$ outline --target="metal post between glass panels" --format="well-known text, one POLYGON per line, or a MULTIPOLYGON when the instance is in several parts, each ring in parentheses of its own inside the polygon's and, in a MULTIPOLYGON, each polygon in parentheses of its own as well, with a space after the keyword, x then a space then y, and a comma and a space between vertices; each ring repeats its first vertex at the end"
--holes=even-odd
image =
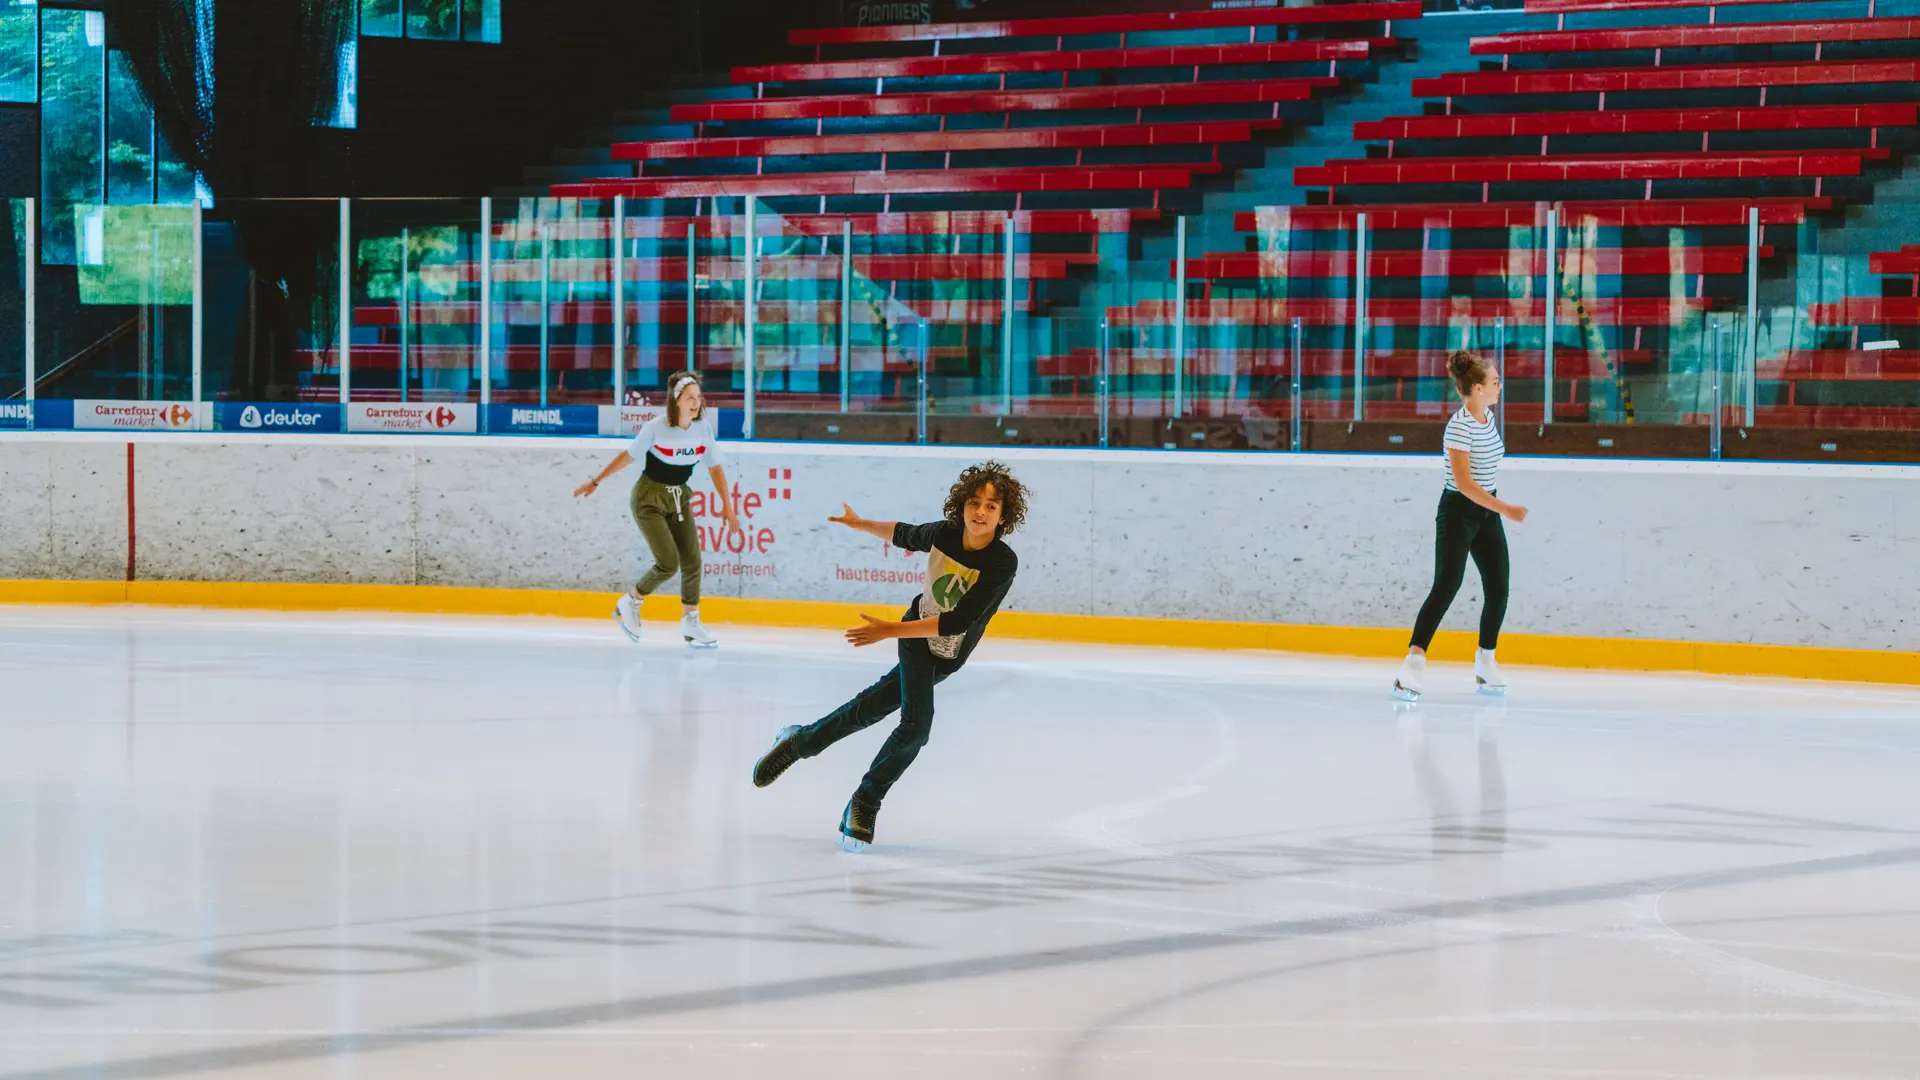
POLYGON ((479 297, 477 318, 479 333, 479 347, 481 423, 483 431, 488 426, 487 408, 491 403, 492 381, 492 254, 493 233, 491 197, 482 197, 481 202, 481 224, 477 241, 479 249, 479 297))
POLYGON ((29 408, 29 426, 34 426, 37 394, 37 304, 38 232, 37 199, 25 199, 23 284, 24 288, 24 346, 23 367, 25 399, 29 408))
POLYGON ((613 403, 616 407, 623 404, 626 372, 625 353, 625 250, 626 240, 624 195, 616 195, 614 200, 612 261, 611 265, 612 287, 612 391, 613 403))
POLYGON ((923 445, 927 443, 928 411, 928 370, 930 323, 923 318, 919 323, 920 330, 917 354, 916 403, 916 443, 923 445))
POLYGON ((840 283, 839 354, 840 388, 840 412, 845 415, 851 411, 851 330, 853 277, 852 224, 850 219, 842 219, 842 257, 840 283))
POLYGON ((1001 415, 1007 416, 1012 414, 1012 376, 1016 262, 1015 255, 1015 224, 1013 215, 1010 211, 1003 218, 1003 295, 1001 356, 1002 360, 1001 415))
POLYGON ((539 346, 539 404, 544 408, 549 404, 549 391, 552 311, 550 306, 551 284, 551 234, 546 222, 539 225, 539 234, 541 254, 541 274, 539 292, 539 323, 540 327, 539 346))
POLYGON ((696 347, 697 317, 697 221, 691 219, 687 225, 686 240, 686 281, 685 340, 684 371, 697 372, 696 347))
POLYGON ((1547 212, 1546 223, 1547 238, 1545 277, 1543 364, 1543 425, 1552 423, 1554 419, 1555 384, 1555 340, 1559 291, 1557 209, 1550 208, 1547 212))
POLYGON ((204 344, 204 305, 205 285, 204 262, 204 208, 197 199, 192 208, 193 241, 192 247, 191 376, 191 399, 196 405, 203 400, 204 344))
POLYGON ((745 208, 745 290, 743 323, 744 337, 743 357, 744 401, 743 437, 751 440, 754 436, 754 421, 756 406, 757 360, 756 350, 757 326, 757 263, 758 253, 756 207, 755 200, 748 197, 745 208))
POLYGON ((1717 318, 1712 321, 1711 331, 1712 339, 1711 354, 1712 360, 1710 402, 1710 458, 1720 461, 1722 453, 1722 381, 1723 359, 1723 321, 1717 318))
POLYGON ((1302 399, 1303 377, 1302 371, 1303 353, 1303 318, 1296 316, 1291 321, 1290 334, 1291 408, 1290 431, 1290 449, 1296 453, 1302 449, 1302 428, 1303 408, 1302 399))
POLYGON ((1367 214, 1361 213, 1356 216, 1355 250, 1354 323, 1354 371, 1352 419, 1357 422, 1364 419, 1364 380, 1367 326, 1367 214))
POLYGON ((403 227, 401 231, 400 248, 400 273, 398 287, 398 309, 400 338, 398 372, 399 399, 403 404, 409 400, 410 334, 409 288, 410 266, 410 230, 403 227))
POLYGON ((1104 448, 1110 445, 1111 386, 1110 381, 1110 326, 1104 318, 1100 324, 1100 367, 1096 393, 1096 399, 1099 445, 1104 448))
POLYGON ((1186 351, 1187 233, 1187 218, 1181 215, 1176 222, 1176 285, 1174 298, 1173 387, 1172 416, 1179 419, 1185 412, 1184 385, 1186 351))
POLYGON ((1746 331, 1742 362, 1744 411, 1744 427, 1751 428, 1756 427, 1757 399, 1757 341, 1758 331, 1757 282, 1761 232, 1758 207, 1748 207, 1748 237, 1746 331))
POLYGON ((1496 371, 1503 386, 1503 390, 1497 404, 1497 421, 1499 430, 1504 440, 1506 429, 1506 407, 1507 395, 1504 390, 1507 374, 1506 354, 1507 350, 1506 319, 1502 316, 1496 316, 1495 321, 1496 347, 1496 371))
POLYGON ((339 201, 338 270, 338 345, 339 349, 338 398, 342 410, 341 427, 343 432, 349 429, 350 423, 347 415, 351 398, 351 364, 353 316, 351 222, 351 199, 341 197, 339 201))

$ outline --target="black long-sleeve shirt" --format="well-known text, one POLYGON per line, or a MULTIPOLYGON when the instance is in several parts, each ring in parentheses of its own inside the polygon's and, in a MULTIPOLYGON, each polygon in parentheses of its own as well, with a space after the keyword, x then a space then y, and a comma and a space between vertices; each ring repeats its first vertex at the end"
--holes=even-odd
POLYGON ((938 636, 929 641, 929 649, 937 656, 963 665, 1007 594, 1019 565, 1014 551, 1000 538, 976 552, 965 549, 963 527, 944 520, 920 525, 896 524, 892 543, 903 550, 929 552, 929 561, 925 588, 913 605, 914 618, 924 618, 939 612, 938 636))

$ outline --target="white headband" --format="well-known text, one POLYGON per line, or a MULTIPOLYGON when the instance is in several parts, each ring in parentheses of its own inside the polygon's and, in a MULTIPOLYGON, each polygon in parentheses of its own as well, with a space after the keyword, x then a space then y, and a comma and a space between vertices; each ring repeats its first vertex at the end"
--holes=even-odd
POLYGON ((690 375, 685 375, 674 381, 670 391, 670 397, 677 400, 680 393, 688 384, 697 382, 697 377, 690 375))

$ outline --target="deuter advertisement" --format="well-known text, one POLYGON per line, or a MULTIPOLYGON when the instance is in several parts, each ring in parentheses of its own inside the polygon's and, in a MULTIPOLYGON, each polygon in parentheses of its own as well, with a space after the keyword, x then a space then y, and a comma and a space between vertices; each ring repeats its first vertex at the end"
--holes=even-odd
POLYGON ((394 403, 354 403, 348 407, 348 431, 355 433, 472 434, 477 432, 478 406, 471 403, 429 403, 416 404, 394 403))
POLYGON ((164 402, 77 400, 73 403, 73 428, 79 430, 211 431, 212 404, 202 402, 164 402))
POLYGON ((275 433, 339 432, 341 408, 338 404, 270 404, 229 402, 220 404, 215 417, 219 430, 228 431, 275 433))

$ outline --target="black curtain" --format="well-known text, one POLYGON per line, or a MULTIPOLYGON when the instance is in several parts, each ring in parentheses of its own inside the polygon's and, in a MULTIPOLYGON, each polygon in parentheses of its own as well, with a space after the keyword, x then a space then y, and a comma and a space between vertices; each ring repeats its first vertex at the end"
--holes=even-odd
POLYGON ((292 395, 301 366, 295 329, 314 308, 320 259, 332 257, 338 220, 322 206, 289 200, 344 194, 317 190, 318 177, 338 172, 321 167, 326 128, 337 102, 340 50, 357 32, 357 0, 104 0, 111 45, 125 53, 153 110, 158 128, 181 160, 202 177, 217 202, 216 218, 231 221, 249 273, 249 294, 240 305, 229 384, 232 396, 249 400, 274 400, 292 395))

